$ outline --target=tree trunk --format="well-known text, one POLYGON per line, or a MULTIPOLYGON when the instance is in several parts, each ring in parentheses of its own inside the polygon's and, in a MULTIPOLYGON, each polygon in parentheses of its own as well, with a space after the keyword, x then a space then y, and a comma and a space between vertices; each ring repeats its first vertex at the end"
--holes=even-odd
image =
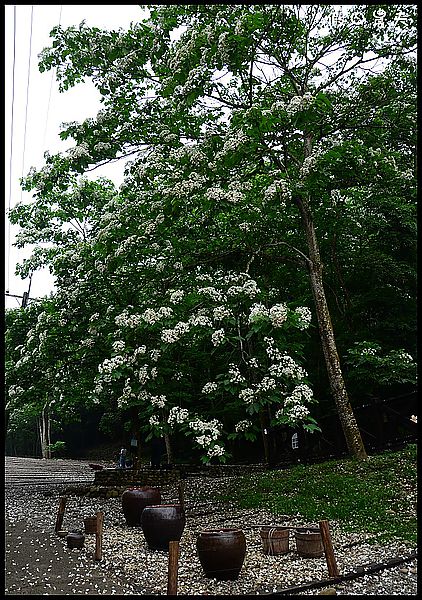
POLYGON ((332 395, 335 401, 338 413, 349 452, 352 456, 363 460, 367 458, 366 452, 348 396, 343 377, 328 306, 323 285, 322 266, 315 230, 308 204, 305 198, 296 197, 295 201, 301 214, 307 241, 309 256, 308 264, 312 291, 314 298, 321 341, 332 395))
POLYGON ((47 458, 46 441, 45 431, 45 427, 44 410, 43 410, 38 420, 38 428, 40 441, 41 453, 42 458, 45 459, 47 458))
POLYGON ((131 447, 131 451, 133 458, 133 469, 140 469, 141 465, 141 440, 140 427, 139 416, 137 407, 132 407, 131 412, 131 418, 134 436, 138 445, 131 447))
POLYGON ((270 449, 268 438, 268 428, 269 430, 268 416, 265 408, 263 407, 259 411, 259 416, 261 427, 261 431, 263 443, 265 463, 269 466, 271 462, 271 458, 270 449))
POLYGON ((173 453, 171 441, 170 437, 168 433, 164 433, 164 438, 166 449, 167 456, 167 460, 168 464, 172 464, 173 462, 173 453))
POLYGON ((51 419, 49 410, 46 407, 46 421, 47 441, 47 457, 51 459, 51 452, 50 448, 51 442, 51 419))

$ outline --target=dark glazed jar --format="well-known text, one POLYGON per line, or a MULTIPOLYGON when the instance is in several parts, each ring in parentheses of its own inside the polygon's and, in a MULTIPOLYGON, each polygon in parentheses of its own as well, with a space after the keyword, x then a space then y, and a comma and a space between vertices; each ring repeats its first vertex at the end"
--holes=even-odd
POLYGON ((128 526, 141 526, 141 516, 145 507, 149 505, 156 505, 161 503, 161 494, 159 489, 147 486, 143 486, 141 487, 135 487, 127 489, 123 493, 121 498, 122 502, 122 509, 128 526))
POLYGON ((150 549, 155 550, 169 550, 169 541, 179 541, 182 535, 186 521, 185 514, 180 505, 176 504, 162 504, 164 505, 148 506, 143 510, 141 519, 142 527, 145 538, 150 549))
POLYGON ((71 531, 66 537, 67 544, 68 548, 72 548, 70 549, 76 548, 81 549, 84 545, 85 537, 83 533, 80 531, 71 531))
POLYGON ((196 543, 197 553, 206 577, 221 580, 233 580, 237 579, 243 564, 246 553, 246 541, 244 533, 239 529, 224 528, 217 530, 205 530, 199 533, 196 543))

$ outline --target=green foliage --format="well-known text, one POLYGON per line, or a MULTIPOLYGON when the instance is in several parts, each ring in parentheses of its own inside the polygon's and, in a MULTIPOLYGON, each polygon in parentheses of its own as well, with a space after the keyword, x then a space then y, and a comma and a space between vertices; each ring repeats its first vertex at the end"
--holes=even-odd
POLYGON ((62 441, 57 441, 47 446, 47 450, 49 450, 53 458, 59 458, 65 456, 66 452, 66 442, 62 441))
POLYGON ((259 475, 255 474, 253 487, 249 477, 237 478, 235 485, 230 486, 231 494, 225 494, 222 499, 235 503, 242 508, 262 508, 270 510, 274 515, 300 516, 306 521, 317 522, 324 519, 337 522, 343 531, 362 531, 375 534, 377 540, 391 541, 399 539, 415 544, 417 532, 416 510, 417 451, 416 445, 409 445, 405 450, 394 452, 389 451, 379 455, 369 457, 367 461, 345 460, 333 460, 314 465, 298 465, 282 471, 275 471, 259 475))
POLYGON ((380 388, 382 386, 390 386, 398 383, 402 384, 409 383, 416 385, 417 373, 417 367, 416 363, 411 355, 402 349, 383 352, 380 344, 365 342, 355 342, 353 348, 348 349, 345 364, 348 365, 348 376, 351 381, 358 382, 374 389, 380 388))
MULTIPOLYGON (((27 405, 39 412, 46 404, 63 419, 77 419, 81 408, 99 402, 104 411, 103 427, 141 417, 146 434, 168 433, 168 409, 185 406, 209 421, 217 414, 228 434, 253 439, 255 423, 234 434, 237 419, 254 421, 265 404, 276 410, 288 388, 281 387, 246 406, 239 401, 239 389, 227 376, 230 363, 246 368, 246 358, 266 359, 264 339, 272 334, 270 321, 263 315, 246 324, 251 306, 234 296, 231 317, 224 322, 224 344, 215 348, 210 338, 223 324, 192 328, 178 347, 162 341, 163 326, 172 330, 198 312, 218 308, 192 289, 200 267, 212 288, 220 273, 246 273, 259 284, 266 309, 283 302, 289 309, 289 317, 277 334, 277 347, 307 366, 309 378, 324 394, 327 384, 316 326, 300 333, 293 308, 312 304, 308 267, 316 262, 309 248, 310 224, 317 234, 330 310, 342 356, 359 340, 378 340, 384 361, 373 365, 383 383, 412 381, 411 372, 386 373, 400 361, 398 348, 415 355, 416 207, 415 179, 416 129, 416 6, 386 6, 382 24, 371 6, 336 7, 329 5, 223 5, 149 5, 150 16, 131 25, 127 31, 102 31, 85 25, 53 28, 51 46, 40 53, 40 71, 54 70, 62 92, 90 77, 101 95, 102 107, 95 118, 64 124, 59 137, 75 143, 66 153, 45 154, 45 166, 23 178, 22 188, 33 193, 34 202, 14 207, 8 218, 21 228, 16 245, 34 247, 32 255, 16 268, 22 277, 46 265, 56 278, 55 296, 24 312, 11 323, 7 337, 8 407, 17 414, 27 405), (127 158, 124 183, 118 190, 105 178, 90 182, 83 174, 101 164, 127 158), (136 319, 147 310, 172 306, 176 310, 160 323, 139 322, 127 328, 115 322, 123 315, 136 319), (134 352, 143 348, 162 351, 156 373, 149 357, 134 352), (223 393, 206 396, 200 392, 205 382, 218 382, 223 393), (170 400, 161 414, 142 392, 170 400), (172 291, 185 291, 184 301, 174 307, 170 301, 172 291), (115 364, 100 382, 98 368, 115 364), (330 60, 333 46, 338 54, 335 63, 330 60), (124 342, 122 354, 112 345, 124 342)), ((366 365, 360 363, 349 372, 362 392, 366 365)), ((248 370, 251 390, 265 373, 248 370)), ((303 423, 309 431, 318 427, 311 417, 303 423)))

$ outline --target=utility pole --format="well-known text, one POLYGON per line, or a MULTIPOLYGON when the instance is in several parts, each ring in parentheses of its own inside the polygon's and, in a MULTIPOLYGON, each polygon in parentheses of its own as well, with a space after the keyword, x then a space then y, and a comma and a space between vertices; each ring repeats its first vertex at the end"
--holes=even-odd
POLYGON ((28 301, 31 300, 35 300, 38 298, 31 298, 29 297, 32 279, 32 274, 31 272, 30 278, 29 287, 27 292, 23 292, 22 296, 14 294, 9 293, 9 289, 5 291, 5 296, 17 298, 21 298, 22 300, 21 307, 24 308, 28 305, 28 301))
POLYGON ((29 285, 28 292, 23 292, 22 304, 22 308, 24 308, 26 307, 28 303, 30 290, 31 286, 32 278, 33 273, 31 273, 29 277, 29 285))

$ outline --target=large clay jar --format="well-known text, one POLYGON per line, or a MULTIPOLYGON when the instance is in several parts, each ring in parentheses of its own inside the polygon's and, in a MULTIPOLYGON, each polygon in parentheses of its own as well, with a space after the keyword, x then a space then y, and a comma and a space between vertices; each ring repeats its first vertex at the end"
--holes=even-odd
POLYGON ((233 580, 237 579, 243 564, 246 552, 246 541, 244 533, 239 529, 224 528, 217 530, 205 530, 199 533, 196 543, 197 553, 206 577, 221 580, 233 580))
POLYGON ((145 538, 150 549, 155 550, 169 550, 169 541, 179 541, 182 535, 186 521, 185 514, 180 505, 176 504, 161 504, 163 505, 148 506, 143 510, 141 520, 142 527, 145 538))
POLYGON ((129 488, 123 492, 121 499, 122 501, 122 509, 128 526, 141 526, 141 518, 144 508, 149 505, 158 505, 161 501, 161 494, 159 489, 147 486, 143 486, 141 487, 137 487, 129 488))

